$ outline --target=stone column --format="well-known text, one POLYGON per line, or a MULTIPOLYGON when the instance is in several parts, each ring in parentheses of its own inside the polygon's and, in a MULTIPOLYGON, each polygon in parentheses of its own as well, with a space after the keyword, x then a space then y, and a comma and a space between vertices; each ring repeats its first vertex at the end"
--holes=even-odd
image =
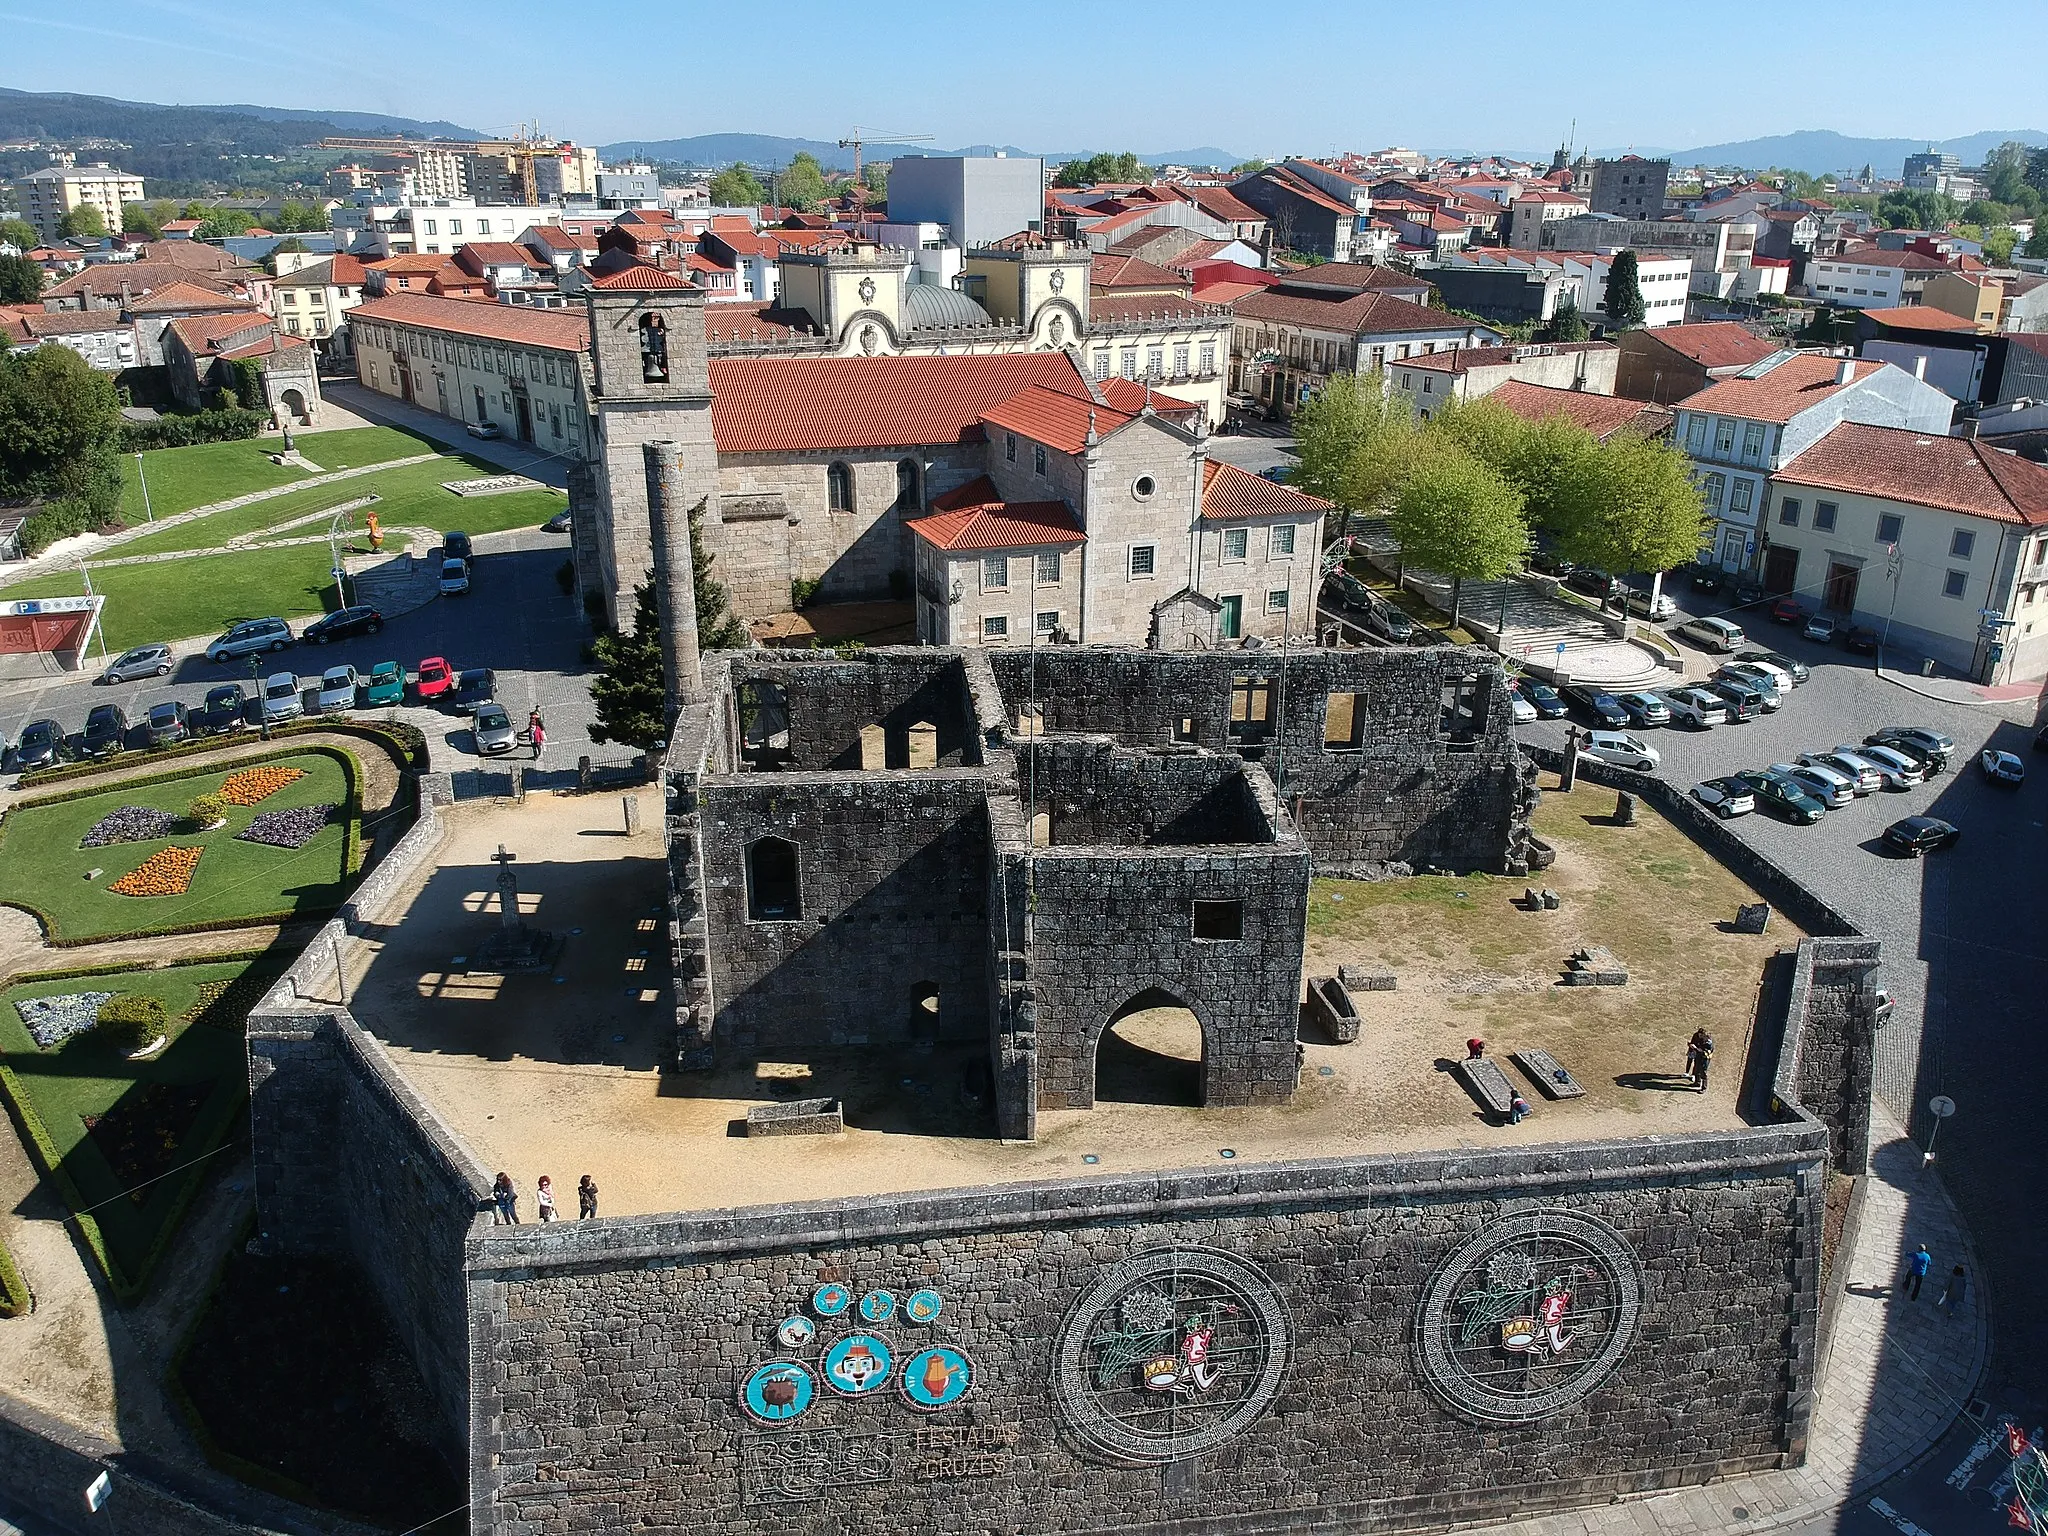
POLYGON ((702 701, 704 693, 694 589, 694 570, 679 446, 675 441, 657 441, 644 444, 648 490, 650 538, 666 675, 665 714, 671 728, 683 708, 702 701))

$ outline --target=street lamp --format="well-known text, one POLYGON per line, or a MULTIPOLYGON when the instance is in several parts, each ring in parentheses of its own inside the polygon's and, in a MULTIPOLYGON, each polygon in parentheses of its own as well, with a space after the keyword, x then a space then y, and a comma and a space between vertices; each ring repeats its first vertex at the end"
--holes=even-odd
POLYGON ((266 742, 270 740, 270 725, 262 683, 262 663, 260 654, 252 654, 248 657, 252 684, 255 690, 259 716, 259 727, 260 739, 266 742))
POLYGON ((1941 1123, 1954 1114, 1956 1106, 1953 1100, 1945 1095, 1937 1095, 1930 1099, 1927 1110, 1935 1118, 1928 1144, 1923 1154, 1923 1169, 1934 1161, 1934 1146, 1941 1123))
POLYGON ((138 479, 145 503, 146 521, 153 523, 153 513, 146 481, 146 475, 144 469, 144 456, 142 452, 135 453, 138 469, 138 479))
POLYGON ((338 534, 343 525, 349 521, 351 513, 347 508, 336 512, 332 520, 328 531, 331 564, 330 573, 336 583, 338 596, 343 607, 350 606, 346 586, 347 574, 338 547, 338 534))

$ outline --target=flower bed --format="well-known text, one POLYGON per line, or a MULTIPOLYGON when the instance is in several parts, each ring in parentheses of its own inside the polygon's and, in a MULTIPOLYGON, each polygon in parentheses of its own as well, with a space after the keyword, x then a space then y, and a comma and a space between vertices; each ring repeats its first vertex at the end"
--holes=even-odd
POLYGON ((219 792, 223 798, 238 806, 253 806, 305 775, 302 769, 270 762, 239 771, 228 776, 219 792))
POLYGON ((149 1183, 173 1167, 181 1146, 211 1091, 211 1084, 169 1083, 158 1081, 126 1094, 107 1114, 82 1116, 87 1133, 127 1192, 127 1198, 138 1206, 150 1199, 149 1183))
POLYGON ((98 848, 120 843, 143 841, 169 835, 176 824, 176 818, 166 811, 150 807, 126 805, 102 818, 89 829, 80 842, 80 848, 98 848))
POLYGON ((193 873, 204 851, 201 847, 167 846, 153 854, 139 867, 110 884, 107 889, 118 894, 137 897, 182 895, 189 889, 193 873))
POLYGON ((89 1031, 97 1027, 100 1009, 116 994, 110 992, 85 992, 46 997, 20 999, 14 1006, 36 1044, 43 1049, 50 1049, 73 1035, 89 1031))
POLYGON ((258 814, 244 830, 236 835, 238 840, 295 850, 310 842, 327 824, 335 807, 331 802, 279 810, 258 814))

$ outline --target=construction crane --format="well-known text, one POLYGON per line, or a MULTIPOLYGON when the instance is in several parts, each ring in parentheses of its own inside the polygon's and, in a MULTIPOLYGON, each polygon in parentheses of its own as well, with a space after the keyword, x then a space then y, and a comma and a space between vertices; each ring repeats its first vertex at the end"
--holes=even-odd
POLYGON ((864 146, 869 143, 890 144, 930 143, 934 136, 922 134, 882 134, 865 131, 857 124, 852 131, 852 136, 838 141, 838 148, 852 148, 855 156, 853 178, 857 184, 862 180, 862 158, 864 146))
POLYGON ((512 161, 520 180, 522 202, 530 206, 538 202, 534 166, 535 157, 560 153, 559 144, 523 135, 517 139, 471 140, 418 139, 399 136, 330 136, 319 141, 319 149, 390 155, 431 151, 472 156, 505 156, 512 161))

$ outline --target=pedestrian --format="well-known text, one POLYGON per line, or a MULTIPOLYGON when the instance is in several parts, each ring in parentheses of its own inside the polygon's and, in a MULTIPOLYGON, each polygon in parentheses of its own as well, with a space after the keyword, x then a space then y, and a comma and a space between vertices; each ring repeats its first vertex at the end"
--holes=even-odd
POLYGON ((538 1220, 543 1223, 553 1222, 558 1216, 550 1176, 543 1175, 538 1179, 537 1194, 537 1208, 538 1220))
POLYGON ((508 1173, 499 1172, 493 1185, 493 1199, 496 1210, 496 1225, 515 1225, 520 1224, 516 1209, 517 1199, 516 1190, 508 1173))
POLYGON ((1697 1093, 1706 1091, 1710 1066, 1714 1050, 1714 1039, 1710 1033, 1702 1028, 1695 1031, 1687 1045, 1687 1075, 1697 1093))
POLYGON ((1936 1304, 1951 1316, 1955 1315, 1966 1299, 1967 1279, 1964 1264, 1956 1263, 1936 1304))
POLYGON ((598 1187, 590 1174, 582 1175, 578 1187, 579 1209, 579 1219, 591 1219, 597 1217, 598 1187))
POLYGON ((545 741, 545 733, 537 714, 530 729, 533 762, 538 763, 541 759, 545 741))
POLYGON ((1529 1103, 1517 1092, 1512 1095, 1509 1113, 1509 1123, 1516 1126, 1531 1112, 1529 1103))
POLYGON ((1468 1060, 1477 1060, 1483 1057, 1485 1046, 1484 1040, 1474 1036, 1466 1041, 1468 1052, 1468 1060))
POLYGON ((1917 1302, 1925 1279, 1931 1268, 1932 1256, 1923 1242, 1908 1260, 1908 1275, 1907 1294, 1909 1299, 1917 1302))

